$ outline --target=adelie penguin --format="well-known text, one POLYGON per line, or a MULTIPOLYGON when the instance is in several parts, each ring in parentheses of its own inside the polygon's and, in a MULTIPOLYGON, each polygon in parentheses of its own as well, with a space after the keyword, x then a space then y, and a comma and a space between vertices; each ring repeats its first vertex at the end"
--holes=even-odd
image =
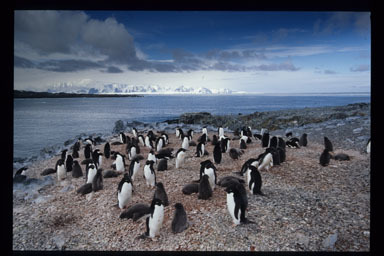
POLYGON ((153 161, 156 165, 157 159, 153 150, 149 150, 151 151, 148 153, 148 154, 147 160, 153 161))
POLYGON ((233 224, 235 226, 240 224, 253 223, 245 217, 245 213, 247 209, 248 203, 247 195, 245 190, 242 184, 238 183, 234 183, 227 187, 225 190, 227 194, 227 208, 229 213, 232 218, 233 224))
POLYGON ((59 181, 64 180, 66 177, 66 169, 64 164, 64 160, 63 159, 59 159, 56 164, 56 167, 55 167, 57 175, 59 181))
POLYGON ((331 158, 330 152, 329 154, 329 149, 325 148, 321 155, 320 156, 320 161, 319 161, 322 166, 326 166, 330 164, 329 163, 331 158))
POLYGON ((189 145, 189 140, 187 136, 184 136, 183 139, 182 144, 182 148, 186 150, 188 149, 189 145))
POLYGON ((164 206, 161 200, 157 199, 153 199, 150 208, 150 214, 146 219, 146 231, 144 235, 139 237, 142 238, 148 237, 153 238, 160 235, 160 230, 162 227, 164 215, 164 206))
POLYGON ((97 168, 100 168, 102 164, 102 158, 103 154, 101 153, 99 149, 95 149, 92 154, 92 159, 95 164, 96 164, 97 168))
POLYGON ((205 147, 204 143, 201 142, 200 141, 196 147, 196 155, 197 157, 201 157, 204 156, 205 148, 205 147))
POLYGON ((229 151, 229 156, 234 160, 240 159, 239 158, 244 152, 243 150, 234 148, 231 148, 229 151))
POLYGON ((216 164, 220 164, 222 159, 222 154, 221 150, 220 143, 217 143, 214 147, 213 153, 214 161, 216 164))
POLYGON ((269 141, 269 137, 270 137, 268 132, 264 132, 262 136, 262 147, 268 147, 269 141))
POLYGON ((331 152, 333 151, 333 146, 331 141, 326 137, 324 137, 324 143, 325 149, 326 149, 331 152))
POLYGON ((164 206, 168 206, 169 204, 168 197, 163 184, 162 182, 158 182, 157 184, 156 182, 156 190, 155 190, 153 199, 155 199, 156 198, 161 200, 164 206))
POLYGON ((78 178, 83 176, 82 169, 77 160, 75 160, 74 162, 73 160, 72 171, 72 177, 74 178, 78 178))
POLYGON ((175 207, 175 211, 173 219, 171 224, 171 228, 173 233, 180 233, 187 229, 189 226, 188 220, 187 219, 187 215, 183 206, 181 203, 177 203, 173 206, 175 207))
POLYGON ((127 140, 125 134, 122 132, 121 131, 119 135, 120 141, 122 144, 126 144, 127 140))
POLYGON ((86 170, 86 183, 92 183, 94 178, 95 177, 97 173, 97 169, 95 165, 91 163, 87 165, 86 170))
POLYGON ((144 173, 143 177, 144 177, 146 181, 146 185, 151 187, 155 187, 156 183, 156 175, 153 166, 154 162, 152 160, 148 160, 147 159, 146 164, 144 167, 144 173))
POLYGON ((65 165, 66 169, 67 172, 71 172, 72 170, 73 161, 73 157, 71 155, 67 155, 67 157, 65 161, 65 165))
POLYGON ((91 157, 92 145, 90 144, 86 144, 84 150, 84 156, 86 159, 90 159, 91 157))
POLYGON ((222 178, 221 178, 219 182, 218 183, 219 186, 223 187, 227 187, 234 183, 244 183, 246 182, 242 179, 236 177, 230 176, 226 176, 222 178))
POLYGON ((255 158, 251 158, 249 159, 243 164, 240 172, 235 172, 235 173, 240 175, 241 176, 245 175, 249 166, 251 165, 257 168, 259 165, 259 161, 255 158))
POLYGON ((200 183, 203 176, 204 175, 208 175, 209 177, 209 182, 212 189, 212 190, 215 189, 215 185, 217 184, 217 176, 216 172, 217 170, 216 168, 210 160, 208 160, 201 163, 200 174, 200 183))
POLYGON ((276 148, 278 144, 278 138, 275 136, 273 136, 270 140, 269 147, 272 148, 276 148))
POLYGON ((265 195, 261 192, 262 180, 260 173, 257 169, 257 168, 251 165, 248 167, 247 174, 247 179, 248 187, 252 194, 254 195, 258 194, 259 195, 265 195))
POLYGON ((121 218, 125 218, 130 219, 131 217, 133 221, 136 221, 142 217, 150 214, 151 213, 151 209, 149 205, 141 203, 138 203, 130 207, 121 213, 119 217, 121 218))
POLYGON ((111 151, 109 142, 107 142, 106 144, 105 142, 104 149, 104 154, 105 158, 109 159, 111 155, 111 151))
POLYGON ((182 192, 184 194, 189 195, 193 193, 198 193, 199 191, 199 184, 193 183, 189 184, 188 184, 183 187, 182 192))
POLYGON ((165 158, 161 159, 160 159, 157 166, 157 171, 164 171, 168 169, 168 166, 167 159, 165 158))
POLYGON ((303 133, 299 140, 299 145, 302 146, 306 147, 308 143, 307 138, 307 134, 305 133, 303 133))
POLYGON ((163 137, 158 137, 156 141, 156 151, 158 152, 165 146, 165 142, 163 137))
POLYGON ((177 169, 183 166, 183 165, 185 161, 186 154, 186 150, 182 148, 181 148, 177 151, 176 156, 176 169, 177 169))
POLYGON ((117 191, 118 201, 118 205, 120 209, 122 209, 126 207, 130 201, 131 200, 133 188, 131 179, 130 178, 128 173, 125 173, 124 176, 120 182, 119 182, 117 191))
POLYGON ((203 175, 199 185, 198 188, 198 199, 208 200, 211 196, 212 197, 213 192, 211 187, 210 185, 209 176, 207 175, 203 175))
POLYGON ((20 183, 24 182, 27 178, 28 177, 24 174, 26 174, 26 169, 27 171, 28 167, 23 167, 16 171, 16 172, 14 176, 13 181, 15 183, 20 183))
POLYGON ((273 165, 273 157, 271 153, 265 153, 262 158, 258 160, 260 164, 259 163, 258 169, 259 171, 266 170, 268 171, 273 165))
POLYGON ((140 168, 140 163, 139 159, 134 159, 136 160, 132 160, 129 166, 129 174, 132 181, 134 181, 137 173, 138 173, 138 172, 140 168))
POLYGON ((138 136, 138 132, 136 128, 134 126, 132 129, 132 133, 135 138, 139 137, 138 136))
POLYGON ((248 138, 247 136, 242 136, 240 139, 240 149, 246 149, 247 147, 246 142, 248 138))
POLYGON ((100 169, 102 168, 98 169, 95 176, 92 181, 92 191, 94 191, 95 192, 100 190, 103 189, 103 182, 102 169, 100 169))
POLYGON ((119 153, 115 153, 116 160, 112 163, 116 165, 116 171, 120 172, 124 172, 125 170, 125 163, 124 156, 119 153))

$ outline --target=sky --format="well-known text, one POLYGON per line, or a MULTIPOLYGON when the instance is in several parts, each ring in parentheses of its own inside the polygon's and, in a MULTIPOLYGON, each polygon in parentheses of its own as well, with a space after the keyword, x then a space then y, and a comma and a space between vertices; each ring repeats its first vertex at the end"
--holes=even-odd
POLYGON ((371 76, 371 25, 369 12, 317 12, 225 11, 39 11, 16 10, 14 14, 14 89, 44 91, 58 84, 89 85, 115 83, 133 85, 157 85, 177 88, 182 85, 188 87, 224 88, 252 93, 295 93, 370 92, 371 76))

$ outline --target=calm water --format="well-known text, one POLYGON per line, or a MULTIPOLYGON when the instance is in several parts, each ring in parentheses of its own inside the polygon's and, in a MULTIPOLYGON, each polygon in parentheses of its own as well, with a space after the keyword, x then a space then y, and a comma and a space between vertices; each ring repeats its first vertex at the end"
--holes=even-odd
POLYGON ((248 114, 257 111, 266 111, 296 108, 343 105, 360 102, 370 102, 370 96, 260 96, 256 95, 244 96, 194 96, 186 95, 170 96, 150 95, 152 96, 125 98, 77 98, 55 99, 14 99, 14 160, 26 159, 33 160, 40 156, 40 150, 47 147, 54 146, 58 149, 67 140, 83 134, 89 134, 98 133, 110 136, 116 120, 130 121, 138 121, 147 123, 158 122, 179 117, 180 114, 187 112, 196 112, 205 111, 214 114, 248 114))

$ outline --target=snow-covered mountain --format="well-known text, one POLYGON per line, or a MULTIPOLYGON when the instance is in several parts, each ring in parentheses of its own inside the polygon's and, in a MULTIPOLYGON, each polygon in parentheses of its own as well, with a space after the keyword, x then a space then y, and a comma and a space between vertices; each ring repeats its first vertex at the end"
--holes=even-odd
POLYGON ((109 84, 100 82, 90 81, 82 81, 78 83, 66 82, 55 84, 46 92, 57 93, 59 92, 72 93, 99 94, 165 94, 231 94, 236 92, 229 89, 210 89, 203 87, 195 88, 182 85, 178 87, 174 88, 166 86, 152 85, 132 85, 116 83, 109 83, 109 84))

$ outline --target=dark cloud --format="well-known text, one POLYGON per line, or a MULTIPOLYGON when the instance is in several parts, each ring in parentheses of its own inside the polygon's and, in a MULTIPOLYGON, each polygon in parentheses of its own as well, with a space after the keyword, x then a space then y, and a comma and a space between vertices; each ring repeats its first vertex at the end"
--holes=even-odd
POLYGON ((123 71, 117 67, 113 66, 109 66, 106 71, 108 73, 122 73, 123 71))
POLYGON ((15 55, 14 58, 14 67, 27 68, 33 68, 37 66, 31 61, 25 58, 21 57, 15 55))
POLYGON ((95 62, 82 60, 50 60, 43 62, 39 63, 36 67, 43 70, 58 72, 72 72, 85 70, 99 68, 103 67, 104 66, 100 64, 95 62))

